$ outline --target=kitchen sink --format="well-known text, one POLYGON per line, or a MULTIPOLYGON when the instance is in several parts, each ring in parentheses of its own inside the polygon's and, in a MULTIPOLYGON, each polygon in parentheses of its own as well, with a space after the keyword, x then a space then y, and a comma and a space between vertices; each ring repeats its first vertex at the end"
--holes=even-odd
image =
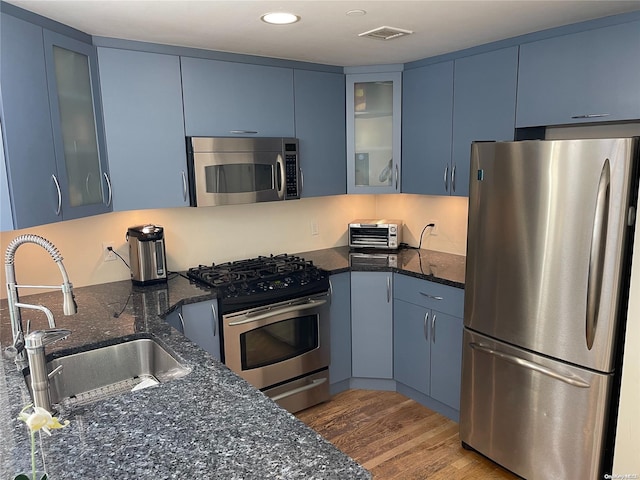
MULTIPOLYGON (((174 353, 154 339, 140 338, 111 345, 59 357, 47 362, 47 370, 50 376, 50 391, 51 403, 59 403, 70 406, 90 404, 96 401, 166 382, 183 377, 190 373, 191 369, 179 361, 174 353)), ((28 369, 25 378, 28 387, 32 388, 28 369)))

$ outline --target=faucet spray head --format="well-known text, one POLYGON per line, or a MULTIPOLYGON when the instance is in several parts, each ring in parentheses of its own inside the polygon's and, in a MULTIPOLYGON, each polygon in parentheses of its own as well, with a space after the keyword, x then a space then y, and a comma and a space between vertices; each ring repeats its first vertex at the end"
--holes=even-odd
POLYGON ((63 311, 64 315, 75 315, 77 312, 77 306, 74 295, 73 296, 72 283, 67 282, 62 285, 63 299, 63 311))

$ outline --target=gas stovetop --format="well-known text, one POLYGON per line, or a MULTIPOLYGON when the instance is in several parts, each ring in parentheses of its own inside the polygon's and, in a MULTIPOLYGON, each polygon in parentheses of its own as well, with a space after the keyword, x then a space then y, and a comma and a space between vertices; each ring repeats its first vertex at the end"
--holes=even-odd
POLYGON ((211 287, 216 288, 223 313, 263 305, 301 296, 323 292, 329 289, 328 273, 315 266, 312 262, 293 255, 282 254, 275 256, 260 256, 255 258, 224 263, 222 264, 202 265, 190 268, 187 273, 187 277, 211 287))

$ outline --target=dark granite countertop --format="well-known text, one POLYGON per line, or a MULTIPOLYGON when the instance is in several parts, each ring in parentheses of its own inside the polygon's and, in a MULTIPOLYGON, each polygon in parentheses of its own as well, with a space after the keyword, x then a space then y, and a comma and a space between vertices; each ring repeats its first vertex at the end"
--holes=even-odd
MULTIPOLYGON (((145 287, 133 287, 130 280, 74 289, 79 313, 68 317, 62 316, 60 292, 54 292, 21 297, 22 302, 43 304, 52 310, 58 327, 73 330, 71 337, 47 347, 51 355, 89 344, 107 342, 136 334, 152 336, 173 350, 192 370, 187 376, 156 386, 72 409, 61 408, 59 416, 72 422, 64 430, 54 430, 52 436, 40 435, 38 441, 38 464, 41 469, 43 460, 50 479, 94 478, 98 479, 139 478, 302 479, 369 479, 370 474, 323 438, 164 322, 160 316, 178 305, 214 298, 214 293, 195 286, 181 276, 175 276, 164 285, 145 287)), ((18 471, 30 471, 30 443, 26 425, 16 419, 21 408, 31 402, 26 386, 13 361, 4 357, 4 347, 10 344, 11 331, 6 299, 0 303, 0 342, 3 348, 0 365, 0 478, 11 479, 18 471)), ((32 319, 32 329, 47 328, 44 315, 23 309, 23 319, 32 319)))
POLYGON ((422 249, 401 249, 390 254, 370 251, 364 253, 373 256, 369 259, 357 254, 363 252, 353 252, 346 246, 314 251, 297 253, 301 257, 313 261, 315 265, 334 274, 349 271, 392 271, 459 288, 464 288, 465 266, 466 257, 464 256, 422 249), (396 257, 389 261, 383 258, 384 254, 396 257))
MULTIPOLYGON (((52 310, 58 327, 72 330, 71 336, 48 347, 48 355, 59 355, 92 345, 111 343, 138 335, 154 337, 174 351, 192 370, 189 375, 160 385, 72 409, 61 407, 59 417, 72 421, 68 427, 40 437, 38 461, 42 468, 42 458, 50 479, 69 478, 129 478, 320 479, 367 479, 370 474, 324 439, 167 324, 162 318, 180 305, 215 299, 215 291, 197 286, 180 275, 173 275, 166 284, 136 288, 129 280, 74 289, 79 314, 67 317, 62 314, 61 293, 55 292, 20 297, 23 302, 45 305, 52 310)), ((0 303, 0 342, 3 352, 0 356, 0 477, 5 478, 30 469, 30 444, 27 427, 15 419, 22 407, 31 401, 21 373, 3 351, 12 341, 7 301, 0 303)), ((460 288, 464 287, 464 257, 434 251, 409 249, 398 251, 392 263, 374 257, 372 261, 353 260, 347 246, 296 254, 333 274, 348 271, 393 271, 460 288)), ((23 310, 23 320, 32 319, 32 329, 47 328, 46 318, 39 312, 23 310)))

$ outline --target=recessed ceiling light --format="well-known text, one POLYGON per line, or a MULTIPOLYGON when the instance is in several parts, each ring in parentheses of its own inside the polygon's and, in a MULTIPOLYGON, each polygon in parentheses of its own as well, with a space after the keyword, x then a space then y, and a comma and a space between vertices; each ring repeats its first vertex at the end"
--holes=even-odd
POLYGON ((366 14, 366 11, 361 9, 354 9, 346 12, 346 15, 351 16, 362 16, 366 14))
POLYGON ((280 25, 287 24, 291 24, 296 22, 300 20, 300 17, 294 14, 286 12, 274 12, 270 13, 267 13, 261 16, 261 20, 267 23, 272 24, 280 25))

